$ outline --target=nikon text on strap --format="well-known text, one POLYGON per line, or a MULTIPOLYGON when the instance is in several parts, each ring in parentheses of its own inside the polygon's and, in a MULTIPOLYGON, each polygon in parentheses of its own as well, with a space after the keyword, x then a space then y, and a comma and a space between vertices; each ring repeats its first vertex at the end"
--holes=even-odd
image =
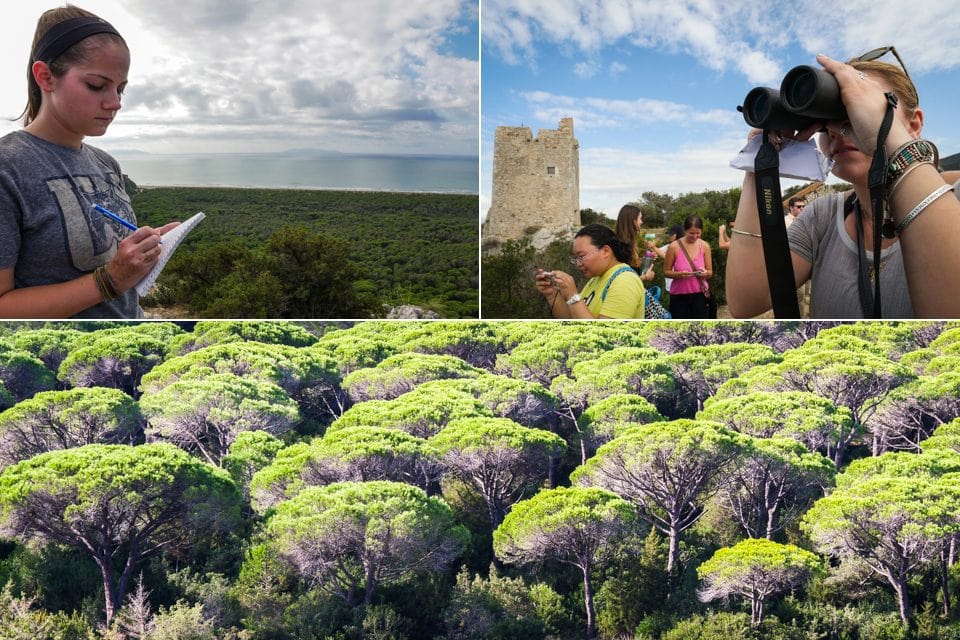
POLYGON ((773 311, 776 318, 798 319, 800 314, 796 290, 796 283, 782 206, 782 197, 779 179, 779 153, 769 139, 768 131, 764 131, 762 144, 755 158, 756 195, 760 222, 761 238, 773 311))

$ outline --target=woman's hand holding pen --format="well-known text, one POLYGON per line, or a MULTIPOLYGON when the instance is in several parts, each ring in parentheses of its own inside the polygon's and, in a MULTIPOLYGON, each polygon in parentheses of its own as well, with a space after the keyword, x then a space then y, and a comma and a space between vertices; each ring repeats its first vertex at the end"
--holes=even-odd
POLYGON ((121 241, 113 258, 107 266, 108 273, 120 293, 127 291, 143 279, 156 263, 161 251, 160 241, 162 235, 181 223, 171 222, 159 228, 154 228, 142 226, 121 241))

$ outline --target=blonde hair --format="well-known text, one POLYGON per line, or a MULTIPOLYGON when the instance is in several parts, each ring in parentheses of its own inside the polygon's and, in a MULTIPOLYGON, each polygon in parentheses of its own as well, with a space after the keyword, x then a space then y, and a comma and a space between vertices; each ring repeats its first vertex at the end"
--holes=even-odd
MULTIPOLYGON (((68 19, 82 17, 98 17, 91 12, 75 6, 68 4, 63 7, 59 7, 45 11, 39 18, 30 52, 27 69, 28 87, 28 102, 21 116, 24 126, 29 124, 38 116, 42 103, 42 92, 33 75, 33 57, 39 42, 45 33, 54 26, 68 19)), ((125 41, 119 36, 104 32, 82 40, 48 63, 52 75, 58 78, 63 76, 71 67, 88 59, 92 52, 101 47, 107 42, 116 42, 126 47, 125 41)))
POLYGON ((904 109, 908 117, 913 115, 919 105, 919 98, 916 87, 900 66, 875 60, 869 61, 852 61, 848 64, 858 70, 870 74, 879 74, 890 86, 899 99, 899 103, 904 109))

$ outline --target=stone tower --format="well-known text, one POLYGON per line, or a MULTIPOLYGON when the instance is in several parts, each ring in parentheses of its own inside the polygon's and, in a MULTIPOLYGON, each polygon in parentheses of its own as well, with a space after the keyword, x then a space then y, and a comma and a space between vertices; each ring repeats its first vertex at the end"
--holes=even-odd
POLYGON ((580 226, 579 199, 579 145, 574 136, 572 118, 562 118, 557 130, 539 129, 535 139, 528 127, 497 126, 495 134, 491 207, 482 230, 483 239, 502 241, 520 238, 541 229, 558 236, 577 230, 580 226))

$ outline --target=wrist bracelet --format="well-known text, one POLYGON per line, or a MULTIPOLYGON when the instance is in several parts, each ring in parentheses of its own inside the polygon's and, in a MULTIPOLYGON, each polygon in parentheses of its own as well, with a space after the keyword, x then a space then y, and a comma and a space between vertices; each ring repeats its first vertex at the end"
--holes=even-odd
POLYGON ((950 184, 944 184, 929 195, 920 202, 906 215, 897 228, 895 233, 899 236, 908 225, 914 219, 934 201, 949 191, 954 190, 954 185, 950 184))
POLYGON ((582 299, 579 293, 576 293, 572 296, 566 301, 567 305, 572 305, 582 300, 582 299))
POLYGON ((109 277, 106 273, 106 266, 100 266, 94 270, 93 275, 95 283, 104 302, 109 302, 116 298, 118 295, 116 291, 107 281, 109 277))
POLYGON ((935 166, 932 160, 924 161, 917 162, 909 166, 896 180, 887 190, 887 198, 888 202, 892 200, 893 193, 905 178, 915 169, 921 166, 926 165, 935 166))
POLYGON ((762 238, 762 235, 758 233, 754 233, 745 231, 735 228, 730 230, 731 234, 736 234, 758 238, 762 238))
POLYGON ((102 265, 102 274, 104 282, 108 291, 114 299, 120 296, 119 290, 112 279, 108 269, 107 265, 102 265))
POLYGON ((901 146, 892 153, 886 167, 886 183, 888 187, 904 175, 909 166, 922 162, 932 162, 935 166, 939 160, 939 154, 935 144, 925 139, 915 139, 901 146))

